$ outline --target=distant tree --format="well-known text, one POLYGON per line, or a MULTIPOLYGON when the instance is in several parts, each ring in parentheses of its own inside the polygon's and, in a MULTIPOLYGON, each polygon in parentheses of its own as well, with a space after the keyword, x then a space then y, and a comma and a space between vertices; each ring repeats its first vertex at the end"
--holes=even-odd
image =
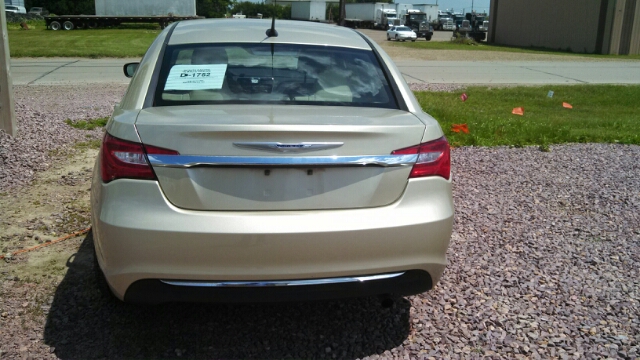
POLYGON ((25 6, 28 10, 32 7, 44 7, 53 14, 64 15, 77 15, 82 14, 87 15, 91 15, 95 14, 95 0, 25 0, 25 6))
POLYGON ((209 18, 217 18, 224 17, 227 13, 231 4, 230 0, 196 0, 196 15, 203 16, 209 18))

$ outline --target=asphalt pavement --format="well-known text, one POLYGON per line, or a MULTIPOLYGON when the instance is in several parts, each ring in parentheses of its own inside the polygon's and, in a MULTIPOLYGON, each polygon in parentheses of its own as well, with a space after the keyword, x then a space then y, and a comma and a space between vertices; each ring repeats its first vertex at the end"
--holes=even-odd
MULTIPOLYGON (((415 60, 397 60, 396 64, 403 74, 408 83, 448 83, 485 85, 490 84, 640 84, 640 61, 564 61, 560 62, 546 61, 437 61, 415 60)), ((141 60, 134 59, 29 58, 29 59, 11 59, 11 72, 14 85, 66 85, 96 83, 128 83, 129 79, 124 76, 122 67, 125 63, 141 60)))

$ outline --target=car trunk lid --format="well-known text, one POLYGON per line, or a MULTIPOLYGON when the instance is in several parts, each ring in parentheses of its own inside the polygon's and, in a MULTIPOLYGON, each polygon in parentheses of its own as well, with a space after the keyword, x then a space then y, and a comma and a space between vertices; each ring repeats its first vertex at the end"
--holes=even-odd
POLYGON ((291 106, 227 105, 215 106, 200 105, 196 106, 157 107, 141 111, 135 124, 143 144, 175 150, 181 155, 148 155, 164 194, 172 204, 183 209, 231 211, 301 210, 362 208, 388 205, 400 197, 406 185, 412 164, 416 160, 414 155, 391 155, 391 151, 420 143, 426 125, 410 113, 398 110, 367 108, 320 106, 291 106))

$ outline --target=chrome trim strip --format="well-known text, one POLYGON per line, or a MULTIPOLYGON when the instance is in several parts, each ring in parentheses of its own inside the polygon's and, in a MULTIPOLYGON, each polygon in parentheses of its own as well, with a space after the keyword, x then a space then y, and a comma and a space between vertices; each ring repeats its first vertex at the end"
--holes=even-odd
POLYGON ((234 142, 233 145, 237 147, 242 148, 275 152, 290 153, 296 153, 314 151, 330 149, 340 147, 345 143, 341 142, 308 142, 292 143, 270 142, 234 142))
POLYGON ((205 156, 183 155, 161 155, 149 154, 148 158, 152 166, 179 168, 187 168, 203 166, 222 167, 237 167, 241 166, 266 167, 355 167, 365 166, 390 167, 412 166, 417 160, 418 154, 398 155, 372 156, 327 156, 305 157, 253 157, 231 156, 205 156))
POLYGON ((318 279, 297 280, 263 281, 221 281, 217 282, 199 281, 159 280, 168 285, 178 286, 199 287, 279 287, 292 286, 315 285, 349 283, 362 282, 388 279, 397 277, 402 275, 406 272, 399 272, 397 273, 383 274, 377 275, 354 277, 342 277, 318 279))

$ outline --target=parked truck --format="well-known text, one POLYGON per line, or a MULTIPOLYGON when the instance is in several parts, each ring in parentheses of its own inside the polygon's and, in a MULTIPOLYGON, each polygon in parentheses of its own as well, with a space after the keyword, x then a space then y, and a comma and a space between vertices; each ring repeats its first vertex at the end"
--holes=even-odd
POLYGON ((424 38, 428 41, 432 40, 433 32, 433 26, 428 22, 427 18, 427 14, 419 10, 415 9, 407 10, 407 12, 404 16, 404 25, 410 27, 416 34, 418 38, 424 38))
POLYGON ((446 30, 451 31, 455 30, 455 25, 452 13, 448 11, 438 11, 438 22, 436 26, 434 26, 435 31, 436 30, 446 30))
POLYGON ((115 26, 125 23, 158 23, 162 29, 172 22, 197 18, 196 13, 195 0, 95 0, 96 15, 73 15, 45 16, 45 21, 48 29, 55 30, 63 29, 67 30, 102 27, 109 26, 115 26))
POLYGON ((438 24, 438 4, 413 4, 413 10, 418 10, 426 14, 426 19, 429 24, 435 28, 438 24))
POLYGON ((345 21, 348 27, 387 29, 388 27, 394 25, 397 18, 397 13, 393 4, 383 3, 349 3, 345 5, 345 21))
POLYGON ((486 20, 486 14, 478 14, 474 13, 467 13, 461 23, 454 32, 454 37, 466 37, 474 39, 477 42, 484 41, 487 35, 489 22, 486 20))

